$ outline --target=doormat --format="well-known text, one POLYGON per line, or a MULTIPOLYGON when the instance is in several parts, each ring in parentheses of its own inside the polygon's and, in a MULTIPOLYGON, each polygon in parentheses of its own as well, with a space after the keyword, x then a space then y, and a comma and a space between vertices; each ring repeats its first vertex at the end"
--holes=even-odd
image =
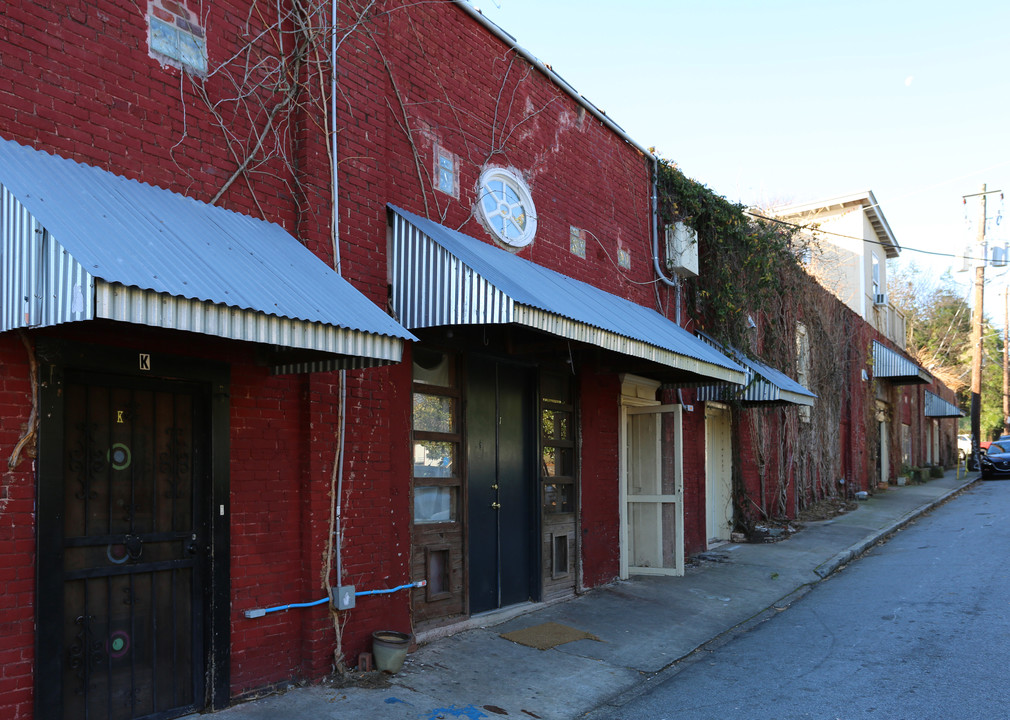
POLYGON ((578 640, 587 639, 600 642, 598 637, 590 633, 557 623, 549 622, 501 634, 502 638, 516 643, 543 650, 578 640))

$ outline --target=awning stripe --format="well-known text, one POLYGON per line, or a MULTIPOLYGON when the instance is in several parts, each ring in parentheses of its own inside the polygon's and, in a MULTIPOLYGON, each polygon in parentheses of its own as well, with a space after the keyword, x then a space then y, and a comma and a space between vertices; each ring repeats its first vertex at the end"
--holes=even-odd
POLYGON ((940 418, 944 417, 955 418, 963 417, 964 413, 955 405, 945 400, 929 391, 925 391, 924 406, 924 415, 927 417, 936 417, 940 418))
POLYGON ((779 371, 761 362, 748 357, 735 348, 726 348, 703 333, 699 333, 701 339, 743 364, 747 369, 748 381, 743 389, 723 386, 710 386, 702 387, 697 390, 698 401, 726 401, 730 399, 736 399, 746 404, 758 404, 787 403, 806 406, 813 406, 817 396, 801 384, 779 371))
POLYGON ((932 377, 926 370, 907 358, 876 340, 873 340, 873 375, 877 378, 885 379, 896 385, 921 383, 927 384, 932 382, 932 377))
POLYGON ((513 322, 514 304, 510 298, 482 277, 472 272, 462 261, 401 217, 394 215, 394 239, 390 253, 390 266, 394 274, 393 291, 394 311, 403 325, 411 329, 451 325, 513 322))
POLYGON ((281 227, 82 164, 0 139, 0 248, 3 254, 0 281, 0 331, 104 318, 340 355, 336 360, 347 367, 376 362, 398 362, 404 341, 414 337, 281 227))
MULTIPOLYGON (((229 339, 260 343, 281 347, 303 349, 390 362, 400 362, 403 344, 396 338, 340 328, 320 323, 310 323, 222 305, 216 305, 98 280, 96 284, 96 306, 95 317, 155 327, 193 332, 229 339)), ((363 365, 344 362, 338 366, 346 369, 363 365)))
POLYGON ((37 221, 6 187, 0 184, 0 257, 2 261, 0 283, 0 331, 21 327, 47 326, 89 318, 93 315, 93 292, 94 278, 37 221))
POLYGON ((391 230, 390 269, 394 315, 409 329, 456 324, 518 324, 713 379, 742 384, 746 376, 743 368, 655 311, 556 272, 391 205, 391 230))

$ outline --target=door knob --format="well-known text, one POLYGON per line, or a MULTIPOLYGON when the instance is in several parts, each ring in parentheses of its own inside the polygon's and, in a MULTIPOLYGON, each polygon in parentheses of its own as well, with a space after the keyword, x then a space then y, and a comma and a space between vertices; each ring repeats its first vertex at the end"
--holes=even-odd
POLYGON ((491 504, 491 508, 494 509, 500 509, 501 505, 497 502, 492 502, 491 504))
POLYGON ((491 485, 491 489, 496 490, 500 489, 499 488, 499 485, 496 483, 491 485))

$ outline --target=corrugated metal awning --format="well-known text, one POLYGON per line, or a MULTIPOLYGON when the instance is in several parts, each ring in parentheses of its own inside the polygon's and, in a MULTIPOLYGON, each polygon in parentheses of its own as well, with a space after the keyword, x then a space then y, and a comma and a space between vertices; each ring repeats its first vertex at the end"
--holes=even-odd
POLYGON ((896 385, 911 384, 927 384, 932 382, 932 377, 926 370, 915 363, 910 359, 887 347, 875 339, 873 345, 873 377, 886 380, 896 385))
POLYGON ((483 324, 517 324, 653 362, 691 374, 696 378, 744 384, 746 377, 745 369, 657 312, 534 263, 391 205, 392 238, 389 262, 392 279, 392 310, 408 329, 450 325, 483 324))
POLYGON ((703 340, 744 365, 747 370, 748 380, 743 389, 720 386, 709 386, 698 388, 697 397, 699 401, 724 401, 735 399, 746 405, 767 404, 792 404, 812 407, 817 396, 801 384, 779 371, 757 360, 748 357, 735 348, 726 348, 705 334, 698 333, 703 340))
POLYGON ((926 417, 943 418, 956 418, 963 417, 964 413, 955 405, 943 399, 930 391, 925 391, 924 406, 924 414, 926 417))
POLYGON ((0 139, 0 281, 0 331, 95 319, 106 319, 201 333, 311 352, 277 371, 362 367, 400 361, 403 342, 414 337, 318 258, 280 226, 203 203, 175 193, 0 139))

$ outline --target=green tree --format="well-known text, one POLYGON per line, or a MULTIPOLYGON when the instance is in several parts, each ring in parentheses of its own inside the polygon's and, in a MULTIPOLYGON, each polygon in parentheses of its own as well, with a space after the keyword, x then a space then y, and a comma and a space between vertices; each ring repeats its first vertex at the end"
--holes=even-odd
MULTIPOLYGON (((921 365, 958 394, 959 406, 967 413, 970 407, 972 353, 971 348, 971 290, 958 286, 948 270, 937 280, 913 262, 894 267, 889 284, 889 298, 906 316, 908 350, 921 365)), ((988 317, 983 317, 983 359, 980 431, 983 440, 997 437, 1002 431, 1002 336, 988 317)), ((970 431, 970 418, 966 416, 960 422, 961 432, 970 431)))

